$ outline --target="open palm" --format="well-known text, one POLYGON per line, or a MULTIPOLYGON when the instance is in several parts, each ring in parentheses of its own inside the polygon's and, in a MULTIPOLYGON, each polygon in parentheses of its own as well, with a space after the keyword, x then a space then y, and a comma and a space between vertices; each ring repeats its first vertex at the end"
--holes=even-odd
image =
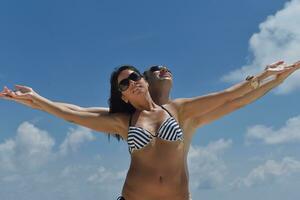
POLYGON ((15 85, 15 90, 12 90, 5 86, 1 92, 0 93, 0 98, 8 100, 17 101, 15 102, 21 103, 32 108, 39 108, 39 106, 33 103, 35 102, 32 101, 32 97, 35 93, 32 88, 24 86, 19 85, 15 85))

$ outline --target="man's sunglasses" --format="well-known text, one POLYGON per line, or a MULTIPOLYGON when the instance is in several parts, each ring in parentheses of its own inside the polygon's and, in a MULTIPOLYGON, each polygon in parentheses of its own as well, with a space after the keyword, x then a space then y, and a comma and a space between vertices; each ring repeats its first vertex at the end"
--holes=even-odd
POLYGON ((149 70, 152 72, 164 70, 170 73, 172 72, 166 67, 161 65, 156 65, 158 66, 152 66, 149 70))
POLYGON ((136 72, 132 72, 128 77, 122 80, 118 83, 118 88, 120 92, 124 92, 125 91, 129 88, 130 82, 130 80, 135 81, 135 82, 140 80, 142 77, 141 75, 136 72))

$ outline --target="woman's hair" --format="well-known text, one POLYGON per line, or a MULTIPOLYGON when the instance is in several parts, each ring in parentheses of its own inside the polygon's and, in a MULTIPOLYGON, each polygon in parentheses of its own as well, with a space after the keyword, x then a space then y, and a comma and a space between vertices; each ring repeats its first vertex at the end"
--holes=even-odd
MULTIPOLYGON (((130 70, 134 71, 140 75, 142 75, 141 74, 138 69, 137 70, 134 66, 128 65, 124 65, 122 66, 117 68, 112 72, 110 80, 111 87, 110 92, 110 97, 108 101, 109 105, 109 113, 125 113, 132 114, 134 113, 136 109, 130 104, 130 102, 127 103, 122 100, 122 94, 119 90, 118 85, 118 77, 120 73, 124 70, 130 70)), ((114 136, 119 140, 123 138, 118 134, 114 134, 114 136)), ((109 136, 110 138, 110 133, 109 136)))

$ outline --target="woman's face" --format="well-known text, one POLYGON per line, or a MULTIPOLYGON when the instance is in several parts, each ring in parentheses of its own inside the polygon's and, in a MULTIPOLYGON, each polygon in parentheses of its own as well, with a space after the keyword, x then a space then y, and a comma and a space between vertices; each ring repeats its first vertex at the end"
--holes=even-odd
POLYGON ((143 76, 141 79, 137 80, 132 80, 129 78, 132 73, 136 73, 132 70, 128 69, 121 71, 120 73, 117 80, 118 82, 118 87, 120 83, 121 82, 125 82, 122 80, 128 79, 128 88, 126 90, 122 91, 121 90, 122 95, 122 99, 126 102, 132 102, 139 98, 140 95, 145 95, 148 91, 148 83, 144 80, 143 76))

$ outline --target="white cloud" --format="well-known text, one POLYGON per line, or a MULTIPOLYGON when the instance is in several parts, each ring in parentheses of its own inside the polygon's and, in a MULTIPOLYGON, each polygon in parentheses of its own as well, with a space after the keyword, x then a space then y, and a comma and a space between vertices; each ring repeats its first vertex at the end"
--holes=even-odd
POLYGON ((76 151, 84 142, 93 140, 95 139, 90 130, 80 127, 73 129, 69 132, 64 141, 60 146, 60 152, 54 152, 55 140, 49 135, 47 131, 39 129, 34 125, 28 122, 23 122, 18 128, 15 138, 10 139, 0 144, 0 170, 14 171, 31 170, 37 169, 48 163, 49 161, 57 159, 57 155, 66 155, 70 151, 76 151))
POLYGON ((54 151, 55 142, 53 138, 49 135, 47 131, 39 129, 34 125, 28 122, 23 122, 18 128, 15 137, 0 143, 0 199, 40 199, 41 195, 45 200, 56 199, 74 200, 87 199, 96 199, 100 196, 104 199, 115 199, 117 195, 121 193, 121 187, 126 175, 126 171, 117 169, 105 168, 102 157, 100 154, 90 156, 90 162, 82 163, 81 157, 76 157, 76 160, 69 158, 67 153, 62 158, 61 153, 62 149, 68 152, 78 150, 84 142, 93 140, 94 139, 89 130, 80 127, 71 130, 60 147, 59 151, 54 151))
POLYGON ((18 164, 24 167, 35 168, 42 166, 44 164, 46 164, 53 155, 52 152, 52 148, 54 147, 55 143, 54 139, 50 136, 46 131, 39 129, 32 124, 28 122, 24 122, 17 128, 17 135, 15 139, 16 145, 16 155, 18 159, 18 164))
MULTIPOLYGON (((222 77, 222 81, 231 82, 243 80, 247 75, 256 73, 263 70, 265 65, 269 64, 282 59, 289 63, 300 60, 300 12, 300 0, 293 0, 285 4, 284 8, 275 14, 270 16, 262 23, 259 26, 260 32, 253 34, 249 42, 250 47, 250 51, 253 55, 253 59, 251 63, 240 68, 222 77)), ((285 94, 293 91, 300 87, 300 72, 297 72, 291 76, 282 84, 275 91, 276 94, 285 94)))
POLYGON ((259 185, 270 184, 275 182, 281 178, 285 178, 291 175, 297 174, 300 173, 300 161, 298 161, 294 159, 289 157, 285 157, 281 162, 277 162, 273 160, 269 160, 267 161, 263 164, 255 168, 244 178, 239 178, 235 180, 232 184, 232 186, 237 187, 251 187, 259 185))
POLYGON ((90 130, 91 129, 89 129, 82 127, 78 127, 75 129, 71 129, 64 141, 60 146, 60 152, 63 156, 64 155, 71 151, 74 152, 76 152, 80 146, 81 145, 85 142, 87 141, 91 141, 95 140, 95 138, 90 130))
POLYGON ((15 170, 14 157, 15 153, 15 149, 16 145, 14 140, 8 140, 1 144, 0 145, 0 161, 1 165, 0 166, 0 170, 5 170, 11 171, 15 170))
POLYGON ((191 186, 194 188, 203 189, 209 189, 216 188, 222 184, 224 180, 225 176, 227 172, 227 168, 224 162, 220 157, 224 152, 227 149, 232 146, 232 141, 230 140, 225 141, 223 138, 219 140, 211 143, 204 147, 191 146, 188 158, 189 165, 191 186))
POLYGON ((271 127, 267 127, 263 125, 256 125, 252 127, 248 128, 246 136, 247 142, 248 143, 249 143, 253 140, 261 140, 266 144, 279 144, 293 142, 300 142, 300 116, 298 116, 287 120, 286 124, 282 127, 277 130, 273 130, 273 128, 271 127))
POLYGON ((1 164, 0 169, 4 170, 13 171, 23 169, 28 169, 30 170, 38 168, 47 163, 51 158, 53 156, 52 151, 55 141, 49 136, 47 132, 39 129, 32 124, 28 122, 23 122, 18 128, 16 137, 12 139, 6 140, 4 143, 0 144, 0 162, 1 164))
POLYGON ((58 178, 60 180, 62 189, 61 192, 65 193, 65 189, 69 191, 75 199, 79 199, 78 195, 84 196, 85 192, 89 191, 89 195, 94 195, 95 197, 90 199, 99 198, 99 195, 101 195, 102 199, 112 199, 112 196, 115 195, 114 199, 120 194, 122 187, 123 182, 126 176, 126 170, 120 170, 109 168, 104 167, 102 164, 98 165, 92 165, 88 163, 83 164, 78 164, 66 166, 61 172, 58 178), (107 198, 104 198, 106 194, 107 198))
POLYGON ((124 180, 126 176, 127 170, 121 171, 114 171, 104 168, 106 167, 100 166, 95 173, 88 177, 87 181, 94 184, 98 184, 100 187, 104 188, 111 187, 117 183, 119 183, 123 180, 124 180))

